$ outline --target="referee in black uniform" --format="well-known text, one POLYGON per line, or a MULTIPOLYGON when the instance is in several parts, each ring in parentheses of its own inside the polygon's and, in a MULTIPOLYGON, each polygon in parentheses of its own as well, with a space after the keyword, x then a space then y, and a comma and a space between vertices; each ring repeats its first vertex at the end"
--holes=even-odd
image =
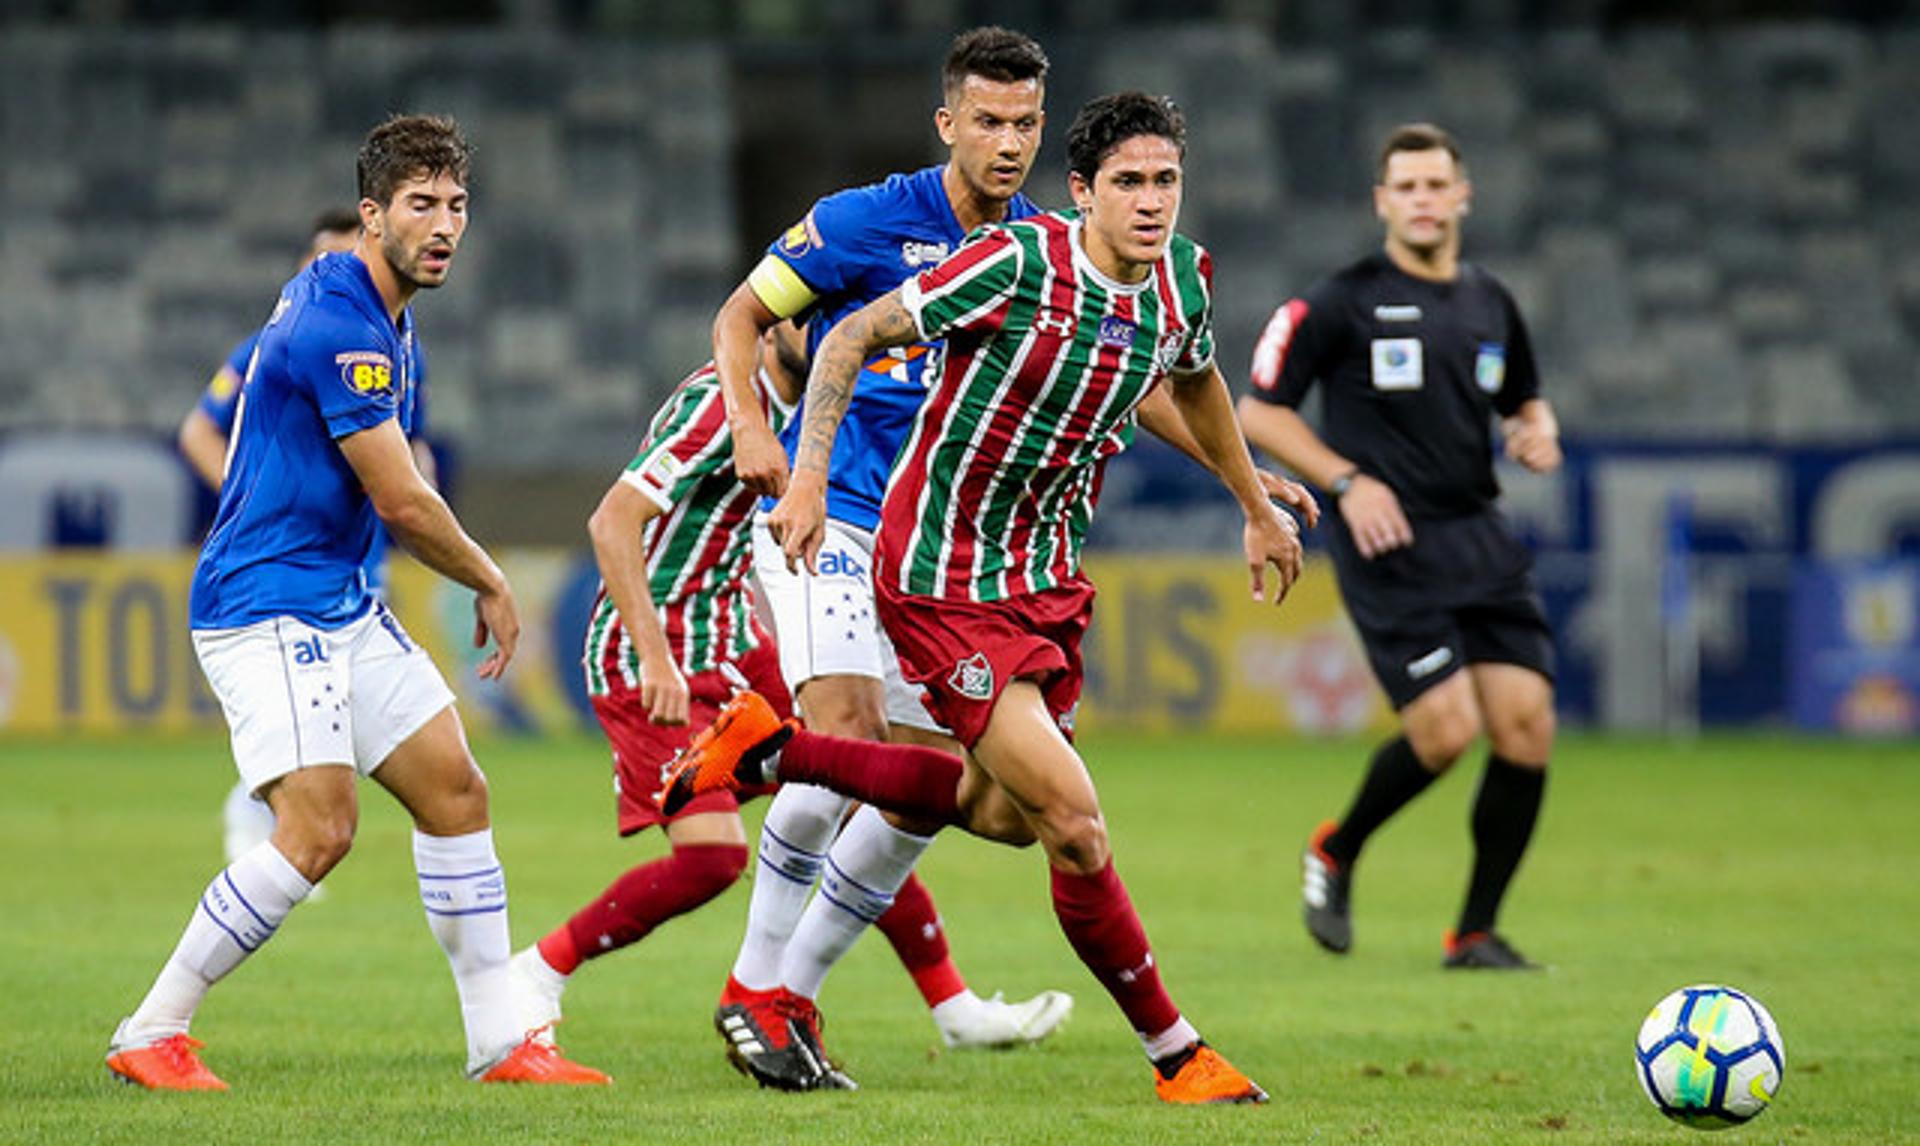
POLYGON ((1555 728, 1551 637, 1531 575, 1531 554, 1512 533, 1495 504, 1499 491, 1492 467, 1491 421, 1499 416, 1507 455, 1534 472, 1550 472, 1562 462, 1556 420, 1539 387, 1526 328, 1510 295, 1489 273, 1460 259, 1460 226, 1472 194, 1458 146, 1440 127, 1416 123, 1393 130, 1380 151, 1373 194, 1385 246, 1276 310, 1256 350, 1252 391, 1238 406, 1250 440, 1325 490, 1339 512, 1328 516, 1327 538, 1343 598, 1400 723, 1400 733, 1378 749, 1345 817, 1320 825, 1304 852, 1303 914, 1312 936, 1330 951, 1345 952, 1352 942, 1349 903, 1354 867, 1369 836, 1458 760, 1484 731, 1492 745, 1470 820, 1475 856, 1464 907, 1445 941, 1445 967, 1532 968, 1495 929, 1498 909, 1536 825, 1555 728), (1295 410, 1316 380, 1324 387, 1323 437, 1295 410))

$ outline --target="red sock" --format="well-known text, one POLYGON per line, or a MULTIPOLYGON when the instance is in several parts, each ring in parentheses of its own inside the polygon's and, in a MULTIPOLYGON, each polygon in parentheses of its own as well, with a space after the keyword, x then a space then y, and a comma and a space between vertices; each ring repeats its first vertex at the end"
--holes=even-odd
POLYGON ((637 942, 661 923, 696 908, 721 893, 736 880, 748 861, 748 849, 738 845, 696 845, 677 847, 669 855, 625 872, 598 896, 538 944, 543 958, 558 972, 569 975, 584 961, 637 942))
POLYGON ((951 958, 948 944, 931 896, 915 875, 911 874, 895 894, 892 906, 877 919, 876 925, 888 939, 905 969, 910 973, 930 1009, 967 989, 964 980, 951 958))
POLYGON ((961 824, 956 798, 964 767, 960 758, 936 749, 914 745, 880 743, 802 731, 797 732, 781 750, 778 771, 780 782, 808 783, 826 787, 888 811, 945 824, 961 824))
POLYGON ((1079 957, 1114 999, 1136 1031, 1150 1035, 1165 1031, 1180 1020, 1180 1013, 1163 988, 1144 930, 1111 861, 1099 873, 1084 876, 1052 869, 1052 897, 1059 923, 1079 957))

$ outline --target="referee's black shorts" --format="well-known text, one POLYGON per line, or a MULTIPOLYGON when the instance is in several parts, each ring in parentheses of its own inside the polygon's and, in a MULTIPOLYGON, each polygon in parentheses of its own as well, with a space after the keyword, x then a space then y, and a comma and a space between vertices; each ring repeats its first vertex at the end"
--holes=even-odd
POLYGON ((1327 538, 1342 596, 1376 674, 1396 711, 1467 664, 1512 663, 1554 678, 1554 656, 1551 635, 1532 575, 1532 554, 1508 527, 1502 514, 1491 508, 1473 516, 1412 522, 1414 544, 1368 560, 1360 556, 1340 515, 1329 515, 1327 538))

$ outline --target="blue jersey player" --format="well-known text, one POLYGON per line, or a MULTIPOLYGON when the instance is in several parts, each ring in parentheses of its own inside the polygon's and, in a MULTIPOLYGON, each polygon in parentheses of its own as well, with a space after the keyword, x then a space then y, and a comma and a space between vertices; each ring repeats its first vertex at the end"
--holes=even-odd
MULTIPOLYGON (((786 318, 805 323, 810 349, 841 319, 957 249, 974 227, 1037 213, 1020 191, 1040 146, 1047 60, 1038 43, 1019 33, 989 26, 960 34, 949 49, 935 126, 951 154, 946 163, 825 197, 779 239, 721 309, 714 326, 715 359, 727 404, 738 475, 750 488, 771 498, 784 491, 794 440, 776 442, 750 385, 760 334, 786 318)), ((819 1051, 815 999, 828 969, 889 906, 932 835, 915 824, 862 808, 841 830, 849 802, 823 789, 794 784, 781 790, 766 814, 745 937, 715 1017, 732 1061, 764 1084, 793 1090, 848 1084, 819 1051), (807 900, 817 878, 823 893, 807 900)), ((924 398, 940 347, 919 344, 875 359, 863 370, 831 461, 828 556, 815 571, 789 571, 763 521, 755 523, 755 567, 775 624, 784 676, 810 729, 869 740, 908 739, 958 750, 906 682, 874 612, 870 570, 873 534, 889 473, 924 398)), ((1020 1004, 981 999, 957 981, 919 983, 948 1046, 1001 1045, 1043 1038, 1067 1016, 1072 999, 1053 990, 1020 1004)), ((905 962, 914 967, 913 937, 890 935, 905 962)), ((1009 805, 1008 832, 1025 828, 1009 805)))
MULTIPOLYGON (((244 380, 263 331, 257 330, 232 348, 179 426, 177 445, 193 471, 217 494, 223 482, 227 454, 244 380)), ((222 806, 223 838, 226 859, 231 862, 266 838, 273 830, 273 817, 265 802, 255 797, 244 780, 236 782, 222 806)), ((315 217, 307 250, 298 267, 303 269, 321 255, 352 250, 359 236, 360 220, 356 210, 332 207, 315 217)), ((414 383, 409 410, 403 410, 402 428, 413 445, 414 459, 429 482, 434 480, 433 456, 424 439, 427 416, 427 374, 425 356, 416 342, 414 383)), ((387 538, 384 530, 379 530, 365 569, 376 590, 383 584, 387 538)))
POLYGON ((466 1033, 468 1077, 490 1082, 605 1083, 606 1076, 563 1059, 544 1033, 519 1030, 511 989, 505 879, 491 839, 486 783, 467 747, 451 692, 431 662, 372 591, 364 569, 380 522, 428 566, 476 592, 476 642, 496 642, 478 672, 497 678, 514 653, 520 622, 507 579, 418 472, 401 427, 417 376, 409 301, 418 289, 442 285, 465 228, 470 149, 450 119, 399 115, 372 130, 358 154, 360 236, 352 252, 319 258, 287 284, 259 342, 241 396, 219 509, 193 578, 189 617, 196 654, 227 717, 241 779, 270 803, 277 820, 272 836, 213 877, 146 998, 114 1031, 106 1064, 120 1079, 156 1090, 227 1089, 200 1059, 187 1027, 209 989, 258 949, 350 848, 357 818, 357 776, 369 774, 397 798, 415 820, 414 851, 423 907, 453 971, 466 1033))

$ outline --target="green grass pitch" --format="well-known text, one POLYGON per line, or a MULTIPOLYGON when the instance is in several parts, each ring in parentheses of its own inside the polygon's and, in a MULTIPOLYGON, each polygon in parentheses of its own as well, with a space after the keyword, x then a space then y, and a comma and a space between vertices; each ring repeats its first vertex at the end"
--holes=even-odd
MULTIPOLYGON (((215 991, 195 1022, 211 1066, 235 1086, 231 1095, 154 1095, 112 1084, 100 1062, 111 1027, 142 995, 219 860, 218 805, 231 776, 222 741, 8 742, 0 746, 0 1142, 302 1141, 993 1142, 1675 1142, 1687 1137, 1646 1104, 1631 1073, 1631 1042, 1645 1010, 1676 985, 1721 980, 1753 992, 1774 1011, 1787 1042, 1788 1070, 1775 1110, 1727 1137, 1790 1143, 1920 1140, 1920 753, 1913 747, 1754 737, 1675 742, 1570 737, 1558 754, 1537 842, 1503 916, 1503 929, 1552 971, 1523 977, 1440 972, 1439 943, 1465 885, 1467 807, 1478 767, 1466 765, 1375 838, 1356 883, 1356 951, 1341 960, 1315 950, 1297 921, 1297 847, 1314 822, 1342 808, 1367 750, 1365 744, 1110 736, 1087 740, 1120 863, 1176 1000, 1210 1039, 1273 1093, 1266 1108, 1170 1109, 1157 1104, 1136 1041, 1056 931, 1040 857, 950 835, 922 866, 970 983, 983 992, 1069 988, 1080 1003, 1069 1026, 1044 1047, 1009 1053, 943 1054, 922 1005, 881 939, 864 941, 826 985, 827 1043, 865 1088, 856 1094, 761 1093, 727 1067, 708 1019, 748 902, 744 886, 575 976, 562 1045, 618 1078, 606 1092, 477 1087, 461 1080, 462 1043, 451 982, 416 903, 405 820, 378 787, 364 786, 359 846, 329 881, 329 896, 296 912, 273 943, 215 991)), ((518 947, 530 941, 663 841, 615 839, 603 748, 589 739, 483 743, 518 947)))

